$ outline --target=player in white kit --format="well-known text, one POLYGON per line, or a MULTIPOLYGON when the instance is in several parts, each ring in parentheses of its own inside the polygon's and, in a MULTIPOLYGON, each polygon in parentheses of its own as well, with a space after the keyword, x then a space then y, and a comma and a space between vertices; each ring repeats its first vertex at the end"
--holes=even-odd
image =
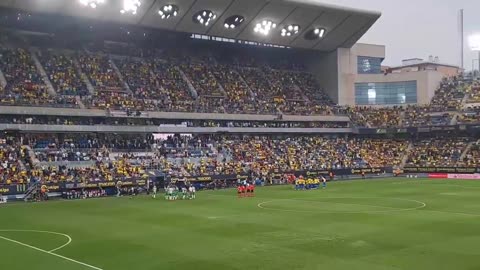
POLYGON ((196 189, 195 191, 195 186, 190 186, 190 198, 195 199, 196 194, 195 196, 196 189))
POLYGON ((187 188, 186 187, 182 187, 182 198, 184 201, 187 197, 187 188))
POLYGON ((155 184, 153 187, 153 194, 152 196, 155 200, 157 192, 157 187, 155 184))

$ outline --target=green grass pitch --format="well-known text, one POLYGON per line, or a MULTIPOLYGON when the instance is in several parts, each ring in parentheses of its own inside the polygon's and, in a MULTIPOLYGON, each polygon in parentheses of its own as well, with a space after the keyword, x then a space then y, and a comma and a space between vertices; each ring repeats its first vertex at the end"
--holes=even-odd
POLYGON ((456 180, 397 179, 337 182, 329 183, 327 190, 294 191, 291 186, 257 188, 255 198, 237 198, 235 190, 198 192, 196 200, 168 202, 160 198, 154 199, 144 196, 133 198, 126 197, 71 201, 58 201, 30 204, 18 203, 0 206, 0 269, 70 270, 89 269, 115 270, 202 269, 263 269, 396 270, 476 270, 480 269, 480 182, 456 180))

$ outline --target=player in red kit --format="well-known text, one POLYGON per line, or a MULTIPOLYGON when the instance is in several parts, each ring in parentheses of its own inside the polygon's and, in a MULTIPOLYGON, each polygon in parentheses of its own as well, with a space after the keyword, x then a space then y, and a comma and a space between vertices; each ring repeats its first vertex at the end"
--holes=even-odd
POLYGON ((242 188, 243 190, 243 186, 241 185, 240 184, 237 188, 237 194, 239 198, 241 198, 243 193, 242 188))
POLYGON ((246 193, 246 197, 251 197, 252 187, 252 185, 251 184, 247 184, 247 186, 245 188, 246 193))

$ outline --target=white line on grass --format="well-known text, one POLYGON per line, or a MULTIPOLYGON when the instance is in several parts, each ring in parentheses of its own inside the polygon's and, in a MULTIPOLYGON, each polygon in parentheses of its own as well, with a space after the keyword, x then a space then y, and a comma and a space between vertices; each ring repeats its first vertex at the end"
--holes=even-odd
POLYGON ((414 202, 420 205, 419 206, 410 208, 396 208, 384 206, 367 205, 363 204, 345 203, 327 202, 319 200, 316 201, 312 200, 285 199, 280 199, 261 202, 257 204, 257 207, 268 210, 280 211, 289 212, 312 213, 342 213, 349 214, 372 213, 384 213, 395 212, 410 211, 420 209, 426 207, 427 203, 416 200, 398 198, 376 197, 325 197, 324 199, 370 199, 374 198, 379 199, 389 199, 405 201, 414 202), (319 203, 323 202, 328 203, 348 205, 367 206, 390 209, 388 210, 354 211, 323 211, 303 210, 287 209, 283 209, 264 207, 263 205, 280 200, 285 200, 298 201, 319 203))
POLYGON ((62 233, 50 231, 31 230, 27 230, 11 229, 0 229, 0 232, 27 232, 42 233, 55 235, 59 235, 64 237, 68 239, 68 241, 64 244, 60 246, 49 251, 50 252, 58 251, 59 250, 70 244, 72 242, 72 238, 69 235, 62 233))
MULTIPOLYGON (((6 237, 0 236, 0 240, 1 239, 26 247, 33 249, 37 251, 51 255, 71 262, 88 267, 89 268, 97 270, 102 270, 104 269, 95 266, 66 257, 52 252, 55 251, 66 246, 66 245, 70 244, 71 241, 64 245, 51 251, 48 251, 16 240, 11 239, 6 237)), ((51 232, 42 231, 42 232, 49 233, 57 234, 57 233, 51 232)), ((6 232, 9 231, 15 231, 13 230, 1 230, 6 232)), ((59 235, 64 235, 62 234, 58 233, 59 235)), ((71 240, 70 236, 68 240, 71 240)), ((39 232, 41 231, 36 231, 39 232)))

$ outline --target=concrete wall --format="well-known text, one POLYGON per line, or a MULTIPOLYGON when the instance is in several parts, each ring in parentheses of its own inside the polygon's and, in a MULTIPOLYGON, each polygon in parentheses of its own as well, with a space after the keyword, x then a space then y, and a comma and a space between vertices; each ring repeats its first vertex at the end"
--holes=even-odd
POLYGON ((361 43, 357 43, 351 48, 351 52, 353 55, 360 56, 372 57, 383 58, 384 60, 386 53, 386 48, 384 45, 366 44, 361 43))
POLYGON ((339 99, 338 68, 338 62, 337 51, 329 53, 322 53, 316 52, 315 55, 311 55, 306 61, 307 68, 315 77, 319 84, 322 88, 330 97, 337 104, 339 99))
POLYGON ((341 48, 337 50, 338 52, 338 66, 339 94, 338 105, 351 105, 355 103, 354 94, 354 85, 356 77, 357 69, 357 56, 351 54, 351 49, 341 48))

